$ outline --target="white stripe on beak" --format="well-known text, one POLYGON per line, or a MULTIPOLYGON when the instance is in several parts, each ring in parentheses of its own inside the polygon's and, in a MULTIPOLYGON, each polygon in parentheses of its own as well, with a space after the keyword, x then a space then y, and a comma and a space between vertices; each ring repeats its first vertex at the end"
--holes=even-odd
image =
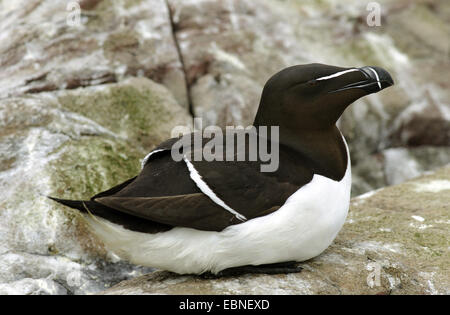
POLYGON ((382 88, 378 74, 373 68, 369 67, 368 68, 369 70, 373 72, 377 80, 378 85, 381 91, 382 88))

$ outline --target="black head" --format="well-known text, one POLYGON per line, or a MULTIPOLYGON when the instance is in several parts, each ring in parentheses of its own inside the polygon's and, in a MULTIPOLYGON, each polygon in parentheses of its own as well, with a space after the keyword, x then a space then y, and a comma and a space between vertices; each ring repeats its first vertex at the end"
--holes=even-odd
POLYGON ((264 87, 259 108, 255 121, 255 125, 278 125, 282 128, 310 130, 325 129, 332 127, 349 105, 359 98, 379 91, 394 84, 391 77, 387 71, 379 67, 345 68, 314 63, 316 64, 298 65, 284 69, 270 78, 264 87))

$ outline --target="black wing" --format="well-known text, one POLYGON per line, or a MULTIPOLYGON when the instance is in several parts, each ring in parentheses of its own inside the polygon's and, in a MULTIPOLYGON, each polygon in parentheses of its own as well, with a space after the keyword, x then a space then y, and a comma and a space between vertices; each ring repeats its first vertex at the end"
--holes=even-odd
MULTIPOLYGON (((138 176, 121 187, 117 186, 107 191, 94 196, 91 200, 113 209, 136 217, 171 226, 179 226, 211 231, 220 231, 228 226, 242 222, 237 216, 214 201, 207 194, 203 193, 192 179, 185 160, 177 162, 172 159, 170 149, 172 145, 177 139, 172 139, 167 141, 153 151, 160 150, 151 156, 138 176)), ((311 181, 313 173, 307 162, 291 151, 285 149, 280 151, 279 167, 276 172, 264 173, 260 171, 261 161, 245 161, 241 162, 233 161, 191 161, 194 168, 200 174, 201 178, 221 201, 248 220, 266 215, 279 209, 287 199, 291 195, 301 187, 311 181)))

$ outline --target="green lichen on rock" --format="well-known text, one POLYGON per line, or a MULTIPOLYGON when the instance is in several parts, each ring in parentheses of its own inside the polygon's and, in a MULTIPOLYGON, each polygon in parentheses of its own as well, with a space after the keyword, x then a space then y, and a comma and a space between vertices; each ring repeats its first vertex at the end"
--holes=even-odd
POLYGON ((115 7, 114 3, 107 1, 100 1, 93 9, 88 12, 84 11, 81 13, 84 13, 87 19, 84 25, 88 28, 90 32, 103 32, 107 26, 113 27, 114 23, 117 23, 116 19, 117 13, 114 9, 115 7))
POLYGON ((177 125, 189 125, 190 121, 188 113, 178 105, 170 93, 164 87, 145 78, 132 78, 118 84, 108 84, 101 87, 94 87, 59 93, 58 102, 62 108, 78 113, 94 121, 123 138, 148 149, 170 137, 170 130, 177 125))
POLYGON ((140 161, 145 154, 144 150, 131 147, 124 142, 100 137, 92 136, 94 137, 84 137, 77 141, 72 141, 68 142, 58 149, 59 158, 55 160, 47 165, 48 172, 52 174, 49 185, 54 189, 54 193, 61 198, 88 199, 93 195, 103 190, 105 190, 138 174, 140 169, 140 161))
MULTIPOLYGON (((50 195, 61 198, 89 200, 93 195, 110 188, 138 174, 140 170, 140 161, 147 152, 140 147, 131 146, 121 139, 113 139, 97 136, 84 136, 79 139, 66 142, 53 153, 59 157, 46 165, 45 171, 49 176, 48 184, 50 188, 50 195)), ((65 235, 69 238, 74 236, 87 254, 105 259, 107 256, 102 244, 92 234, 83 216, 77 211, 54 203, 54 210, 64 214, 66 219, 62 224, 68 229, 72 231, 73 235, 65 235)))
POLYGON ((139 5, 144 1, 142 0, 126 0, 124 6, 124 7, 128 9, 129 8, 134 6, 139 5))
POLYGON ((450 284, 450 267, 448 263, 450 259, 449 247, 450 243, 449 229, 450 219, 450 166, 439 169, 433 173, 399 185, 385 188, 366 198, 364 196, 354 199, 349 217, 351 223, 347 222, 343 230, 343 237, 357 234, 359 239, 364 238, 386 244, 399 243, 399 253, 401 258, 397 258, 407 265, 416 268, 418 272, 434 272, 442 276, 441 291, 449 290, 444 286, 450 284))

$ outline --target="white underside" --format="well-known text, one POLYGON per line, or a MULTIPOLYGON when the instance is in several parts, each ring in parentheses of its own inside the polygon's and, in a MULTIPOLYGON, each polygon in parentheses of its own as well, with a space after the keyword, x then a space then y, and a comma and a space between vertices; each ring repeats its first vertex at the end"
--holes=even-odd
POLYGON ((320 175, 314 175, 312 181, 290 196, 284 205, 276 212, 235 225, 230 226, 220 232, 203 231, 178 227, 166 232, 149 234, 130 231, 100 218, 89 217, 89 221, 96 235, 103 241, 107 248, 123 259, 139 265, 148 266, 180 273, 201 273, 207 271, 215 273, 227 268, 245 265, 256 265, 290 261, 303 261, 317 256, 330 245, 343 225, 347 215, 350 201, 351 179, 351 171, 350 158, 348 158, 347 168, 344 178, 339 182, 320 175))

